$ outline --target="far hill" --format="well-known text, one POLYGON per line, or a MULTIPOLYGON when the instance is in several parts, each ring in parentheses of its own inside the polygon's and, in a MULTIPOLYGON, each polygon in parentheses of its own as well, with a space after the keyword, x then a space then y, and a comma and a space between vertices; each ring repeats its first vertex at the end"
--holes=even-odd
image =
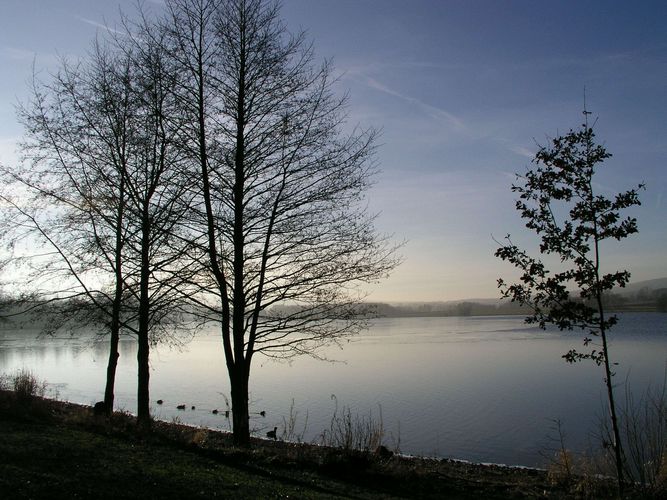
MULTIPOLYGON (((427 302, 413 302, 377 303, 373 304, 379 317, 404 317, 459 316, 514 315, 526 314, 529 310, 507 300, 495 299, 469 299, 453 301, 427 302)), ((654 311, 667 312, 667 277, 642 281, 629 284, 624 288, 617 288, 607 298, 607 306, 610 311, 618 312, 629 311, 643 311, 650 312, 654 311)))
POLYGON ((525 314, 528 310, 515 303, 498 299, 476 299, 472 300, 441 302, 422 302, 394 303, 390 304, 378 303, 372 304, 378 317, 431 317, 454 316, 481 316, 517 314, 525 314))
POLYGON ((641 292, 647 292, 652 293, 661 290, 667 290, 667 277, 654 279, 641 281, 628 284, 624 289, 618 289, 618 293, 624 295, 636 295, 641 292))

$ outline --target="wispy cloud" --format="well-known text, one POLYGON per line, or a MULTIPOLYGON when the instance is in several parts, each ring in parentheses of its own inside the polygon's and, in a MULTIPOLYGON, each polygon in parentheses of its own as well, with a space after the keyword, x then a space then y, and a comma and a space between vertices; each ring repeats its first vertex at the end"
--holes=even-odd
POLYGON ((504 170, 500 171, 501 176, 505 178, 511 180, 509 181, 515 182, 517 178, 517 173, 504 170))
POLYGON ((126 32, 119 30, 115 29, 111 27, 106 24, 102 23, 86 18, 80 16, 76 16, 77 19, 85 23, 95 27, 111 33, 123 35, 126 32))
POLYGON ((403 100, 420 108, 433 118, 437 120, 443 120, 448 122, 458 130, 464 130, 467 128, 460 119, 451 113, 438 107, 425 103, 419 99, 399 92, 392 89, 383 84, 374 78, 366 76, 366 83, 369 87, 397 98, 403 100))
POLYGON ((37 52, 28 49, 8 46, 0 47, 0 59, 5 59, 13 62, 14 63, 23 63, 30 64, 34 62, 38 63, 40 67, 47 66, 52 66, 58 64, 62 58, 58 54, 52 53, 37 52))
POLYGON ((405 69, 406 65, 390 65, 378 63, 371 63, 371 65, 364 68, 358 65, 349 67, 342 71, 340 76, 350 78, 364 84, 370 88, 401 100, 408 103, 421 110, 433 119, 440 121, 444 121, 457 130, 463 131, 468 129, 461 119, 452 113, 439 107, 426 103, 420 99, 394 89, 388 86, 369 74, 369 67, 371 72, 383 71, 389 67, 396 68, 400 67, 405 69))
POLYGON ((0 164, 7 166, 17 164, 19 159, 18 150, 18 143, 21 137, 13 136, 0 136, 0 164))
POLYGON ((534 152, 522 146, 513 146, 509 148, 511 149, 510 150, 518 155, 532 160, 534 158, 535 154, 534 152))
POLYGON ((36 53, 32 51, 25 49, 5 46, 0 48, 0 57, 9 59, 15 61, 31 61, 35 59, 36 53))

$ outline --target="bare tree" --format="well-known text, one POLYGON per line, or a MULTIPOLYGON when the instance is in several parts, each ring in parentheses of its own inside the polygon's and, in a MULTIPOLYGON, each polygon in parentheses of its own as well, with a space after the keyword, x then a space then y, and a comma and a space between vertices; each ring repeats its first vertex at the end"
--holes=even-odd
POLYGON ((127 123, 131 114, 129 90, 111 76, 120 62, 96 43, 88 65, 81 63, 73 64, 63 60, 61 70, 46 84, 33 79, 32 101, 19 109, 19 117, 25 126, 27 138, 23 144, 24 166, 5 170, 4 201, 14 208, 11 213, 14 232, 8 235, 12 246, 23 237, 28 241, 43 243, 49 258, 34 259, 34 255, 27 254, 36 270, 27 280, 34 289, 38 280, 46 285, 39 297, 68 298, 86 296, 109 324, 110 346, 105 393, 105 405, 108 412, 113 408, 114 384, 117 364, 124 288, 124 245, 127 233, 126 206, 128 201, 122 167, 125 161, 129 127, 127 123), (12 196, 15 191, 25 193, 23 197, 12 196), (58 282, 67 283, 67 288, 55 286, 58 282))
POLYGON ((124 164, 123 175, 127 182, 129 218, 132 237, 127 240, 137 258, 128 261, 137 271, 129 274, 138 278, 135 286, 130 288, 138 305, 137 326, 138 350, 138 420, 145 425, 149 422, 149 365, 150 331, 160 326, 168 316, 180 308, 188 294, 187 285, 192 279, 196 263, 185 259, 185 249, 191 244, 181 235, 186 229, 183 224, 185 213, 189 212, 196 194, 188 168, 187 150, 182 143, 184 123, 175 91, 178 87, 179 73, 172 60, 165 51, 160 36, 165 36, 146 23, 132 25, 138 30, 128 33, 124 39, 116 39, 116 45, 131 62, 132 73, 128 82, 135 98, 131 127, 131 161, 124 164))
POLYGON ((165 27, 172 35, 168 50, 188 76, 179 90, 192 141, 190 153, 199 167, 202 196, 197 214, 200 231, 193 234, 192 241, 200 243, 201 253, 194 257, 206 266, 197 283, 202 287, 196 299, 208 317, 220 323, 223 348, 231 386, 234 442, 243 445, 249 443, 248 394, 251 360, 256 353, 279 357, 314 352, 317 347, 358 331, 363 325, 360 284, 378 280, 397 264, 393 247, 373 230, 373 217, 368 214, 363 199, 373 176, 374 130, 354 130, 344 134, 346 99, 335 98, 330 64, 314 67, 313 51, 302 33, 291 35, 280 19, 278 4, 254 0, 168 0, 165 27))
POLYGON ((34 85, 33 102, 20 113, 29 135, 24 149, 31 161, 27 170, 7 172, 11 178, 34 195, 32 208, 4 197, 19 215, 17 228, 29 228, 32 235, 36 234, 56 255, 46 263, 55 271, 45 278, 65 275, 72 278, 74 289, 55 291, 58 296, 74 293, 84 295, 110 319, 111 342, 104 403, 108 412, 113 408, 113 388, 118 355, 118 341, 121 327, 135 334, 138 340, 138 417, 141 424, 149 424, 149 354, 150 336, 175 317, 183 300, 184 289, 190 267, 184 260, 186 239, 179 237, 181 216, 189 207, 195 193, 187 177, 184 150, 180 145, 181 123, 176 112, 175 80, 178 76, 166 63, 161 45, 154 44, 152 38, 129 32, 103 48, 98 43, 87 61, 74 65, 64 62, 61 71, 46 85, 34 85))

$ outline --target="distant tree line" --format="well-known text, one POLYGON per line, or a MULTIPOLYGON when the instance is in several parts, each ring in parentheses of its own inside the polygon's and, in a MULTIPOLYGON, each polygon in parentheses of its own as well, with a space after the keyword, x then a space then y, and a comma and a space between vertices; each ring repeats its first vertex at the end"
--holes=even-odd
MULTIPOLYGON (((371 318, 428 317, 457 317, 507 315, 526 315, 527 308, 518 303, 509 301, 492 301, 478 302, 474 301, 391 303, 363 302, 358 306, 358 315, 371 318)), ((10 294, 0 294, 0 318, 8 319, 27 324, 44 323, 43 319, 48 316, 48 328, 51 332, 56 329, 79 327, 86 324, 96 324, 99 318, 95 315, 87 321, 83 315, 87 312, 90 317, 90 311, 83 307, 87 303, 78 299, 64 299, 47 305, 37 301, 31 307, 38 311, 37 315, 23 314, 26 309, 26 300, 15 297, 10 294)), ((652 289, 648 287, 641 287, 637 293, 609 293, 604 296, 604 305, 610 312, 667 312, 667 288, 652 289)), ((271 309, 272 314, 285 314, 288 310, 292 313, 299 310, 299 306, 277 306, 271 309)), ((183 313, 198 316, 203 312, 196 312, 197 307, 185 308, 183 313)))
MULTIPOLYGON (((376 303, 369 304, 377 317, 428 317, 479 316, 508 315, 525 315, 528 311, 527 307, 519 303, 504 300, 478 302, 472 301, 412 303, 400 304, 376 303)), ((604 305, 610 312, 667 312, 667 288, 651 289, 646 287, 634 294, 607 293, 604 297, 604 305)))
POLYGON ((382 303, 374 303, 370 305, 374 314, 379 317, 439 317, 472 316, 513 315, 525 314, 526 310, 516 303, 495 301, 491 303, 484 303, 472 301, 463 301, 461 302, 392 304, 382 303))

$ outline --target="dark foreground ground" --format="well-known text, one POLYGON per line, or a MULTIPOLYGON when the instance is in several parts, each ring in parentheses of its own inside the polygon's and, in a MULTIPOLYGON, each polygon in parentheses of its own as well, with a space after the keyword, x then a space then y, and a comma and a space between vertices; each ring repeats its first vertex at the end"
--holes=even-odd
POLYGON ((12 392, 0 391, 0 499, 107 498, 183 499, 188 498, 418 498, 449 499, 522 498, 614 498, 613 484, 605 481, 556 478, 544 471, 478 465, 449 461, 358 453, 323 447, 256 440, 248 450, 232 447, 229 434, 156 421, 150 431, 138 432, 133 417, 117 413, 109 419, 95 416, 89 407, 38 398, 18 402, 12 392))

